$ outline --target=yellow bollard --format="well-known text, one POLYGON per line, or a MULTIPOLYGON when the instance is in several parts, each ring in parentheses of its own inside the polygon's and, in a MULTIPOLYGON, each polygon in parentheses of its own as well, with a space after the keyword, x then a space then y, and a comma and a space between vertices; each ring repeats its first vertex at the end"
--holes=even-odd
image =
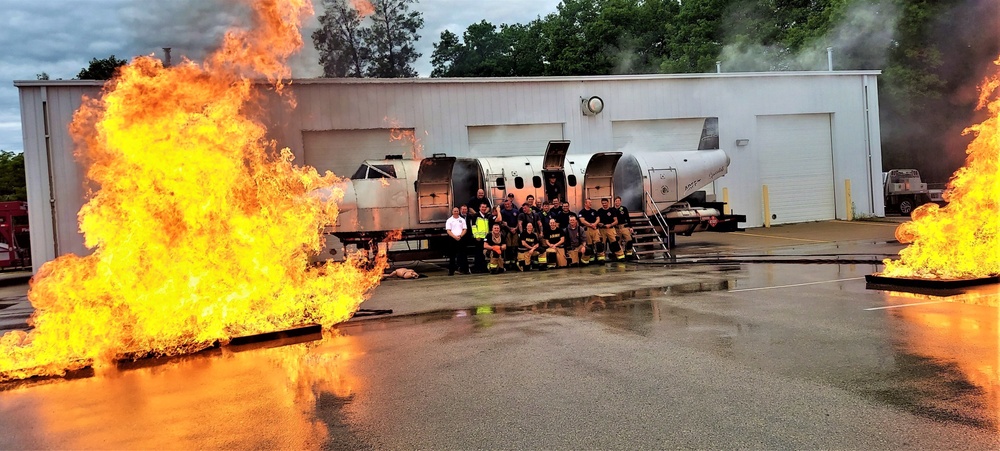
POLYGON ((851 179, 845 179, 845 197, 847 217, 847 221, 852 221, 854 213, 853 209, 853 205, 851 193, 851 179))
POLYGON ((722 194, 724 205, 724 209, 723 214, 727 215, 731 214, 731 208, 729 204, 729 194, 728 189, 729 188, 725 187, 722 190, 722 194))
POLYGON ((769 228, 771 225, 771 217, 769 201, 769 193, 767 185, 762 185, 763 208, 764 210, 764 227, 769 228))

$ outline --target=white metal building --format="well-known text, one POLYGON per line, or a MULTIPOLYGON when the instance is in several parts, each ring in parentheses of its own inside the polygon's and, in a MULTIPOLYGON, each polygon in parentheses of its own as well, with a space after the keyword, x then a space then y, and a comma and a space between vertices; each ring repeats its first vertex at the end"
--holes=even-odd
MULTIPOLYGON (((270 134, 280 145, 291 148, 298 161, 349 177, 363 160, 393 154, 421 157, 437 153, 460 156, 541 155, 548 140, 571 140, 570 155, 612 151, 667 151, 696 149, 705 118, 718 117, 720 147, 732 158, 728 174, 705 189, 718 200, 727 199, 734 213, 747 215, 745 227, 846 218, 851 214, 883 215, 880 135, 876 77, 880 71, 837 71, 483 79, 297 79, 290 85, 299 105, 292 111, 285 101, 265 96, 270 134), (581 101, 599 96, 605 106, 599 114, 583 114, 581 101), (419 144, 393 138, 401 131, 412 131, 419 144)), ((20 94, 31 225, 32 256, 35 268, 63 253, 87 254, 77 223, 77 212, 85 201, 83 170, 73 158, 74 145, 66 129, 83 95, 99 96, 100 83, 85 81, 17 81, 20 94)))

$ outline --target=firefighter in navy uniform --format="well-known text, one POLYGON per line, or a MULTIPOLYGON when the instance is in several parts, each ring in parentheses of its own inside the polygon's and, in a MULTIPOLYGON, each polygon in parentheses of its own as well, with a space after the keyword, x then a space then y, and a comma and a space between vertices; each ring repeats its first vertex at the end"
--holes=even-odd
POLYGON ((504 257, 505 265, 512 268, 515 263, 519 241, 518 238, 518 211, 513 208, 511 199, 506 199, 503 203, 503 207, 499 209, 499 219, 501 222, 501 230, 507 239, 507 250, 504 257))
POLYGON ((565 251, 566 235, 566 231, 559 227, 558 223, 553 217, 549 222, 548 226, 543 234, 543 248, 542 252, 546 252, 546 257, 548 268, 563 267, 567 266, 565 251))
POLYGON ((618 219, 618 226, 617 230, 620 242, 625 254, 626 258, 630 258, 634 256, 632 241, 632 236, 633 232, 631 228, 630 219, 630 211, 622 204, 622 200, 620 196, 616 196, 614 200, 614 208, 616 211, 618 219))
MULTIPOLYGON (((611 208, 609 199, 605 198, 601 200, 602 209, 597 210, 599 225, 598 229, 600 232, 602 241, 606 243, 607 247, 615 256, 615 260, 624 260, 624 253, 617 239, 618 215, 617 210, 611 208)), ((599 260, 603 257, 603 253, 598 253, 599 260)))
POLYGON ((551 209, 551 204, 547 202, 543 202, 541 206, 541 211, 537 214, 538 216, 540 230, 547 230, 550 219, 554 218, 553 212, 551 209))
POLYGON ((524 223, 524 231, 520 233, 519 237, 518 256, 517 266, 520 271, 530 270, 535 263, 539 254, 541 245, 535 232, 533 221, 524 223))
POLYGON ((485 204, 489 208, 493 207, 491 200, 485 196, 485 190, 479 189, 475 197, 471 198, 468 204, 469 209, 474 212, 479 212, 481 208, 481 205, 485 204))
POLYGON ((565 228, 569 226, 569 217, 577 218, 577 213, 571 211, 569 202, 562 202, 562 207, 556 217, 559 222, 561 228, 565 228))
POLYGON ((563 201, 566 200, 566 196, 564 195, 563 188, 557 179, 557 174, 553 173, 549 173, 546 178, 547 182, 545 188, 545 195, 550 202, 556 205, 555 209, 560 207, 557 206, 563 201))
POLYGON ((495 222, 491 227, 491 232, 485 238, 483 242, 483 253, 484 257, 488 262, 487 267, 488 273, 495 274, 504 272, 504 256, 507 246, 507 240, 501 230, 501 225, 495 222))
MULTIPOLYGON (((584 208, 578 213, 578 220, 584 228, 584 235, 588 253, 592 255, 598 256, 603 254, 596 251, 603 248, 603 243, 601 243, 601 235, 598 230, 599 222, 597 211, 592 208, 592 200, 586 199, 584 203, 584 208)), ((605 257, 601 257, 600 260, 603 261, 605 257)))
POLYGON ((585 230, 579 223, 576 215, 566 215, 569 219, 569 225, 565 228, 566 236, 565 251, 569 264, 573 266, 587 265, 590 261, 590 257, 586 252, 585 230))

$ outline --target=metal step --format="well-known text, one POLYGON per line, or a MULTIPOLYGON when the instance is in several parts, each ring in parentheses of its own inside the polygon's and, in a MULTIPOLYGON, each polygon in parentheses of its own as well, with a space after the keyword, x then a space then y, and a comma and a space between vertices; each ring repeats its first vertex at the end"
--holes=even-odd
POLYGON ((669 256, 669 252, 662 250, 663 249, 660 249, 656 250, 637 250, 633 253, 637 256, 649 255, 660 254, 664 254, 664 257, 669 256))

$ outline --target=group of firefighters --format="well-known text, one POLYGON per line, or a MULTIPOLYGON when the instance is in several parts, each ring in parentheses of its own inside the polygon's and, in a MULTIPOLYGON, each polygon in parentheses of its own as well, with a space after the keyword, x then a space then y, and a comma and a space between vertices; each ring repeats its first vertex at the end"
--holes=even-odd
POLYGON ((549 202, 541 200, 537 206, 533 196, 529 195, 520 207, 515 206, 512 193, 501 204, 493 207, 482 189, 468 204, 453 208, 452 215, 446 222, 446 230, 452 242, 449 265, 449 274, 479 272, 497 273, 513 269, 522 271, 584 265, 596 262, 603 263, 611 259, 621 261, 631 254, 632 235, 628 209, 621 204, 621 198, 601 200, 601 208, 594 210, 591 199, 587 199, 579 212, 572 212, 569 203, 556 198, 549 202), (471 252, 474 264, 469 267, 468 256, 471 252))

